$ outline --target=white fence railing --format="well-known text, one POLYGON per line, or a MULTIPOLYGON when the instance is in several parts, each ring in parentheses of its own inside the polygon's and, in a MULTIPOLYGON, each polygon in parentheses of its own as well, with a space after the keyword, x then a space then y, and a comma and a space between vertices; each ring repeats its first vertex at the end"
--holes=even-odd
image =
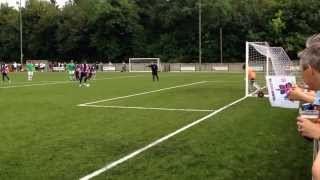
MULTIPOLYGON (((197 63, 161 63, 161 67, 158 68, 163 72, 244 72, 243 67, 244 63, 202 63, 201 65, 197 63)), ((102 64, 104 63, 100 63, 96 65, 96 70, 102 72, 121 72, 128 71, 129 69, 128 64, 118 63, 111 63, 113 64, 108 63, 102 64)), ((136 63, 133 68, 132 66, 133 72, 136 71, 136 72, 141 71, 150 71, 149 67, 146 66, 149 64, 140 64, 136 63)), ((59 67, 52 67, 49 63, 44 70, 45 71, 61 72, 66 70, 66 69, 63 65, 59 67)), ((299 71, 300 67, 299 66, 299 62, 297 61, 293 61, 294 65, 293 67, 289 67, 296 71, 299 71)), ((266 67, 260 66, 262 67, 253 67, 257 71, 264 71, 266 67)))

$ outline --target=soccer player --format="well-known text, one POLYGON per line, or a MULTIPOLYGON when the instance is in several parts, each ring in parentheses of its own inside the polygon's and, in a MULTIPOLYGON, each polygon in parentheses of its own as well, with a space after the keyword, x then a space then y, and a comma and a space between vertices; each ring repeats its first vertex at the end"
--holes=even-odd
POLYGON ((152 71, 152 76, 154 82, 156 77, 158 82, 159 81, 158 72, 158 67, 156 63, 153 63, 150 65, 146 67, 150 67, 152 71))
POLYGON ((76 66, 75 73, 75 79, 78 80, 80 79, 80 70, 81 64, 77 64, 76 66))
POLYGON ((75 79, 74 75, 75 77, 75 63, 74 65, 73 60, 71 60, 71 62, 67 64, 66 68, 67 66, 67 71, 69 79, 70 81, 71 79, 71 81, 75 79))
POLYGON ((94 64, 90 66, 89 67, 89 75, 88 79, 90 79, 91 81, 91 79, 95 80, 96 76, 96 65, 94 64))
POLYGON ((256 73, 250 66, 248 69, 248 78, 250 82, 250 85, 253 87, 257 89, 261 89, 260 88, 256 83, 256 73))
POLYGON ((28 81, 31 81, 33 79, 33 75, 35 70, 35 68, 34 64, 30 61, 28 61, 26 65, 27 70, 28 74, 28 81))
POLYGON ((6 78, 9 83, 11 82, 9 76, 8 77, 9 69, 8 65, 4 64, 2 65, 1 66, 2 79, 2 83, 3 81, 4 83, 6 78))
POLYGON ((252 85, 255 81, 256 79, 256 73, 253 69, 249 67, 248 72, 248 77, 250 81, 251 83, 252 81, 252 85))
MULTIPOLYGON (((249 83, 250 87, 248 87, 252 90, 254 87, 257 92, 259 96, 263 96, 263 92, 259 89, 261 89, 259 85, 256 82, 256 73, 253 68, 249 67, 248 70, 248 77, 250 84, 249 83)), ((246 69, 246 65, 243 65, 243 69, 245 70, 246 69)))
POLYGON ((91 86, 88 83, 87 85, 87 80, 89 76, 88 77, 89 73, 88 75, 89 71, 89 65, 85 63, 84 63, 80 65, 80 75, 79 82, 80 82, 79 86, 82 87, 83 85, 87 87, 91 86))
MULTIPOLYGON (((256 81, 256 73, 254 69, 250 67, 248 67, 248 71, 249 87, 250 91, 253 91, 254 89, 254 92, 250 94, 255 94, 259 97, 264 97, 264 94, 260 86, 259 85, 256 81)), ((244 64, 242 68, 245 70, 246 70, 246 65, 244 64)))

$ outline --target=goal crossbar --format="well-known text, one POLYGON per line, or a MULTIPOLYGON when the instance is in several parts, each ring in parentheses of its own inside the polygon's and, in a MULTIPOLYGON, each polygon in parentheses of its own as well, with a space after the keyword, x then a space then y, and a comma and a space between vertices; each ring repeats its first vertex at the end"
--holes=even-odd
POLYGON ((161 69, 160 58, 129 58, 129 72, 149 72, 151 71, 150 67, 147 67, 152 63, 156 63, 158 67, 159 71, 161 71, 161 69))

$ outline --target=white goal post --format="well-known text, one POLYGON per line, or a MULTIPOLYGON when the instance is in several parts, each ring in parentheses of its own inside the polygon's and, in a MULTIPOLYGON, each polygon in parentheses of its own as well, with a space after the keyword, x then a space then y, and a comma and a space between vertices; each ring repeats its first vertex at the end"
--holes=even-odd
MULTIPOLYGON (((256 90, 252 85, 249 79, 249 68, 252 68, 256 73, 256 83, 265 86, 266 83, 265 78, 267 75, 267 68, 269 63, 267 57, 261 54, 257 51, 253 45, 257 44, 269 47, 269 44, 266 42, 246 42, 246 55, 245 74, 245 95, 248 96, 253 96, 254 91, 256 91, 256 90)), ((265 93, 268 91, 264 91, 265 93)))
POLYGON ((148 67, 150 64, 155 63, 157 64, 159 72, 160 71, 162 71, 160 60, 160 58, 129 58, 129 72, 149 72, 151 71, 150 67, 148 67))
POLYGON ((262 91, 268 97, 268 91, 266 87, 266 77, 271 75, 284 76, 294 76, 299 68, 299 67, 294 66, 288 55, 282 47, 270 47, 267 42, 246 42, 246 61, 245 68, 246 72, 245 83, 245 96, 255 96, 257 91, 262 91), (249 78, 249 68, 256 73, 256 78, 253 83, 249 78))

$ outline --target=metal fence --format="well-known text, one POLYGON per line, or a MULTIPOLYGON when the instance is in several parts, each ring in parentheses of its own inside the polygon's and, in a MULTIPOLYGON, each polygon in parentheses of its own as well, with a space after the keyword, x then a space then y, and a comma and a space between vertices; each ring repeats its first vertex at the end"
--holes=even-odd
MULTIPOLYGON (((244 72, 243 65, 244 67, 245 63, 237 62, 239 63, 202 63, 201 65, 198 63, 161 63, 159 70, 163 72, 244 72)), ((150 67, 146 67, 150 64, 142 63, 137 63, 133 65, 131 64, 132 67, 130 69, 129 64, 119 63, 99 63, 95 64, 97 71, 102 72, 120 72, 132 70, 132 72, 146 71, 150 71, 150 67)), ((41 68, 41 71, 48 72, 54 72, 54 67, 66 67, 66 63, 53 64, 48 61, 45 64, 45 68, 41 68)), ((299 69, 299 61, 293 61, 294 68, 299 69)), ((13 63, 9 64, 13 67, 13 63)), ((22 65, 22 69, 26 68, 22 65)))

